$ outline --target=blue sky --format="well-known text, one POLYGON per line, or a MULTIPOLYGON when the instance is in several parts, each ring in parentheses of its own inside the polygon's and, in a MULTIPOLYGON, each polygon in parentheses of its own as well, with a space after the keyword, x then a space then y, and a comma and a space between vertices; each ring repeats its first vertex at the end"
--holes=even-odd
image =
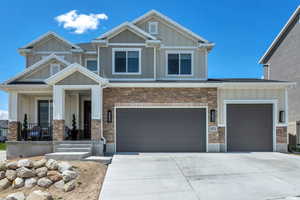
MULTIPOLYGON (((209 55, 208 65, 209 69, 209 77, 248 77, 261 78, 262 74, 262 67, 258 64, 258 60, 281 29, 300 2, 296 0, 253 0, 249 1, 235 0, 211 0, 207 1, 197 0, 187 0, 183 1, 167 0, 153 0, 149 1, 135 0, 108 1, 92 0, 79 1, 71 0, 18 0, 2 0, 0 10, 0 42, 1 46, 0 51, 0 83, 13 76, 24 69, 24 65, 25 59, 17 53, 17 48, 21 47, 42 34, 50 30, 55 32, 72 42, 86 42, 98 36, 102 33, 123 22, 132 20, 150 10, 155 9, 159 11, 198 34, 210 41, 216 43, 216 45, 209 55), (54 18, 72 10, 77 10, 79 14, 104 13, 108 16, 108 20, 101 21, 97 30, 90 30, 83 34, 76 34, 58 25, 58 23, 54 18)), ((8 107, 7 96, 4 92, 0 92, 0 110, 7 110, 8 107)))

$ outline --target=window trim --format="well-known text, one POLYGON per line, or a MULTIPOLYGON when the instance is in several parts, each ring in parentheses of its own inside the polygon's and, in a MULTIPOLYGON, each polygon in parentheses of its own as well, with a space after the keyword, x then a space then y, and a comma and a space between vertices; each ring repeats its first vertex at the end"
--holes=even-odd
MULTIPOLYGON (((194 76, 194 51, 175 50, 168 50, 170 51, 166 51, 165 59, 166 61, 165 60, 166 66, 165 65, 166 72, 166 76, 173 77, 189 77, 194 76), (191 74, 169 74, 168 71, 168 55, 170 54, 191 54, 191 74)), ((179 71, 180 69, 180 55, 179 57, 179 71)))
POLYGON ((87 67, 87 61, 96 61, 97 63, 97 69, 94 71, 90 70, 90 71, 99 73, 98 72, 99 70, 98 67, 98 59, 96 58, 86 58, 85 61, 85 67, 89 70, 87 67))
POLYGON ((149 34, 153 35, 157 35, 158 33, 158 22, 154 21, 150 22, 148 22, 148 30, 149 34), (155 25, 156 27, 156 32, 151 32, 151 30, 150 32, 151 28, 150 29, 151 25, 155 25))
POLYGON ((141 48, 112 48, 112 74, 115 75, 141 75, 141 48), (127 66, 128 64, 127 59, 128 59, 127 57, 128 53, 126 52, 131 51, 138 51, 139 59, 139 65, 138 67, 139 71, 137 72, 116 72, 115 69, 115 52, 118 51, 125 51, 126 53, 126 71, 128 70, 128 66, 127 66))
POLYGON ((61 64, 55 63, 51 63, 50 66, 50 76, 53 76, 54 75, 53 71, 53 67, 56 66, 58 66, 59 70, 57 73, 60 71, 61 71, 61 64))

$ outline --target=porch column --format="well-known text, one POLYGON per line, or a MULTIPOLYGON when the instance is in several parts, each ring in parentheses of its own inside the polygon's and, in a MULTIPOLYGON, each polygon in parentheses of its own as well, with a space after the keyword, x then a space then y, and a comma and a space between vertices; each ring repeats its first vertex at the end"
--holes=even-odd
POLYGON ((7 137, 8 141, 17 141, 19 130, 20 132, 20 123, 18 120, 18 102, 19 104, 18 97, 18 93, 16 92, 10 92, 9 95, 9 120, 8 131, 8 135, 7 137))
POLYGON ((59 141, 64 140, 65 122, 64 118, 65 108, 65 92, 63 88, 59 86, 53 86, 53 140, 55 140, 59 141))
POLYGON ((91 110, 91 119, 92 117, 91 124, 91 139, 94 140, 100 140, 101 136, 101 125, 102 107, 102 87, 99 85, 95 86, 93 86, 91 90, 92 95, 92 100, 91 105, 92 103, 91 110))

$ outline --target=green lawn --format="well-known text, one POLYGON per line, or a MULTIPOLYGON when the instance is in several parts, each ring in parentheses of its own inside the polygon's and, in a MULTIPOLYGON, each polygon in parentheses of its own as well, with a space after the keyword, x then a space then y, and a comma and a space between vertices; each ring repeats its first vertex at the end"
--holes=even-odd
POLYGON ((0 152, 2 150, 6 150, 6 144, 4 143, 0 143, 0 152))

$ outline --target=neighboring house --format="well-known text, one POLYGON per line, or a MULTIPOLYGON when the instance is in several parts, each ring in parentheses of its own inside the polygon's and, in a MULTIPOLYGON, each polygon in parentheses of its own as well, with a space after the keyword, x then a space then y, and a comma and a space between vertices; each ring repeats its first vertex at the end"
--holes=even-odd
MULTIPOLYGON (((8 128, 8 120, 0 120, 0 138, 6 137, 7 136, 8 128)), ((1 138, 0 140, 1 142, 1 138)))
MULTIPOLYGON (((300 112, 300 89, 299 85, 300 81, 300 58, 299 54, 300 50, 300 20, 299 16, 300 12, 300 5, 289 19, 285 25, 276 37, 270 46, 258 62, 264 65, 264 77, 267 81, 269 79, 284 80, 291 81, 297 83, 296 87, 289 89, 288 94, 288 103, 289 109, 288 124, 288 133, 291 135, 298 135, 298 139, 297 143, 299 143, 300 136, 299 138, 300 112)), ((290 142, 295 143, 296 141, 290 136, 290 142)))
POLYGON ((287 98, 287 88, 292 84, 288 82, 257 79, 211 79, 207 78, 208 66, 208 54, 215 45, 158 12, 153 10, 130 22, 123 23, 88 43, 74 44, 52 32, 47 33, 19 49, 20 54, 26 58, 26 69, 2 84, 1 88, 9 93, 9 141, 19 140, 20 127, 26 113, 29 129, 35 130, 25 137, 34 137, 38 133, 43 133, 39 139, 48 138, 57 142, 67 139, 66 127, 72 128, 73 114, 81 135, 76 138, 97 143, 106 142, 106 152, 213 152, 236 151, 287 151, 287 124, 283 119, 288 115, 287 98))

